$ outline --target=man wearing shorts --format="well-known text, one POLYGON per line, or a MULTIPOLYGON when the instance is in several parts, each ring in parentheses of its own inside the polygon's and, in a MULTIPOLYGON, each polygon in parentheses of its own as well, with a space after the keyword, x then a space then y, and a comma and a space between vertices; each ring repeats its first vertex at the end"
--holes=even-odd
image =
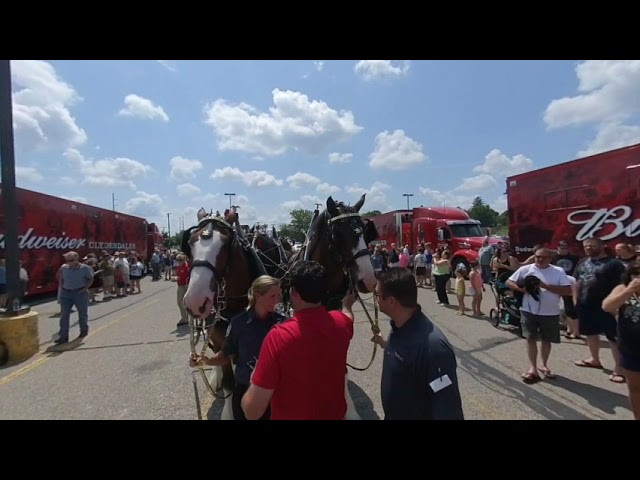
POLYGON ((626 268, 623 262, 606 254, 603 241, 598 238, 590 238, 583 242, 584 251, 588 258, 579 263, 575 270, 574 275, 578 283, 578 297, 576 305, 580 333, 585 336, 591 357, 574 362, 577 367, 603 369, 599 356, 600 344, 600 335, 603 334, 609 341, 614 361, 613 373, 608 378, 614 383, 624 383, 626 378, 618 372, 619 360, 619 352, 617 344, 617 323, 615 317, 602 309, 602 302, 621 281, 622 275, 626 268))
POLYGON ((552 343, 560 343, 560 308, 559 304, 561 296, 571 295, 571 289, 569 280, 563 268, 551 265, 551 252, 545 248, 539 248, 534 252, 535 258, 535 263, 522 266, 507 280, 506 284, 510 289, 524 294, 520 310, 523 335, 527 342, 527 352, 530 365, 528 371, 522 374, 523 382, 528 383, 534 383, 540 380, 539 370, 548 379, 556 378, 548 366, 548 362, 552 343), (526 279, 532 276, 540 280, 537 289, 526 288, 527 283, 531 283, 531 279, 526 279), (537 366, 538 346, 537 341, 541 341, 541 367, 537 366))

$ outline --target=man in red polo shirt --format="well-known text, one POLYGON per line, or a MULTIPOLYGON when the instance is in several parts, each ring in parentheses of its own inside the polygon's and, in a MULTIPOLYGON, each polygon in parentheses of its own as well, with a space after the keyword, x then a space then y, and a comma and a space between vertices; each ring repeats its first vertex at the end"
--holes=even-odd
POLYGON ((290 271, 291 300, 296 314, 292 318, 273 327, 264 340, 249 388, 241 402, 247 419, 259 419, 270 403, 271 407, 271 420, 343 420, 348 408, 345 397, 345 380, 347 353, 353 333, 353 314, 349 312, 354 300, 351 294, 345 298, 343 312, 327 310, 321 303, 328 289, 327 276, 324 268, 316 262, 303 261, 296 264, 290 271))

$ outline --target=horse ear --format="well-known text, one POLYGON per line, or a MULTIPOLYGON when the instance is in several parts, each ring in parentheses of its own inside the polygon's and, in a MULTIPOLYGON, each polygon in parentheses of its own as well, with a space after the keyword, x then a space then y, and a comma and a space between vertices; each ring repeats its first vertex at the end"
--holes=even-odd
POLYGON ((375 226, 374 222, 370 220, 369 220, 365 222, 365 229, 364 236, 365 242, 367 245, 378 238, 379 236, 377 229, 375 226))
POLYGON ((198 209, 197 216, 198 222, 200 221, 207 216, 206 212, 202 206, 199 210, 198 209))
POLYGON ((337 216, 339 213, 336 206, 335 202, 331 196, 329 196, 326 203, 328 212, 333 216, 337 216))
POLYGON ((189 244, 189 240, 191 231, 186 229, 183 233, 182 237, 181 246, 181 251, 186 255, 188 259, 191 259, 191 249, 189 244))
POLYGON ((354 206, 355 211, 359 212, 365 201, 365 195, 367 194, 362 194, 361 198, 358 201, 354 206))

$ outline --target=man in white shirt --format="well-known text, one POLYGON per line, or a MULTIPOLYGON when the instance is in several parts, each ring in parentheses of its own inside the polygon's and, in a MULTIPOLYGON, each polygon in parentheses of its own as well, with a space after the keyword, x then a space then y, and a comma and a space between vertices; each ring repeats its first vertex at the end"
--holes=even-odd
POLYGON ((559 301, 562 296, 567 296, 572 294, 569 280, 563 268, 551 265, 551 252, 545 248, 539 248, 534 252, 535 258, 535 263, 520 267, 506 282, 507 286, 514 291, 524 293, 520 310, 523 335, 527 342, 527 351, 530 364, 529 370, 521 376, 525 383, 534 383, 540 380, 539 370, 547 378, 552 379, 556 377, 547 366, 552 343, 560 343, 560 312, 559 301), (537 358, 538 354, 537 341, 541 341, 541 354, 542 366, 537 368, 537 358), (539 281, 539 286, 537 280, 528 277, 536 277, 539 281))
POLYGON ((126 257, 126 252, 117 252, 117 258, 114 263, 115 267, 121 266, 124 271, 125 283, 124 296, 127 296, 130 291, 130 270, 129 263, 126 257))

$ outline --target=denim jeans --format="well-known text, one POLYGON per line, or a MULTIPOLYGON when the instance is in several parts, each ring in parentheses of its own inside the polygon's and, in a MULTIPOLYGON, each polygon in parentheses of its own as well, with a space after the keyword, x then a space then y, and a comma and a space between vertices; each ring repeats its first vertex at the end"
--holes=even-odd
POLYGON ((59 338, 64 341, 68 341, 69 335, 69 327, 70 313, 74 304, 77 309, 79 318, 80 336, 86 336, 89 330, 88 321, 88 315, 89 295, 85 288, 72 291, 61 289, 60 296, 61 313, 60 324, 59 338))

